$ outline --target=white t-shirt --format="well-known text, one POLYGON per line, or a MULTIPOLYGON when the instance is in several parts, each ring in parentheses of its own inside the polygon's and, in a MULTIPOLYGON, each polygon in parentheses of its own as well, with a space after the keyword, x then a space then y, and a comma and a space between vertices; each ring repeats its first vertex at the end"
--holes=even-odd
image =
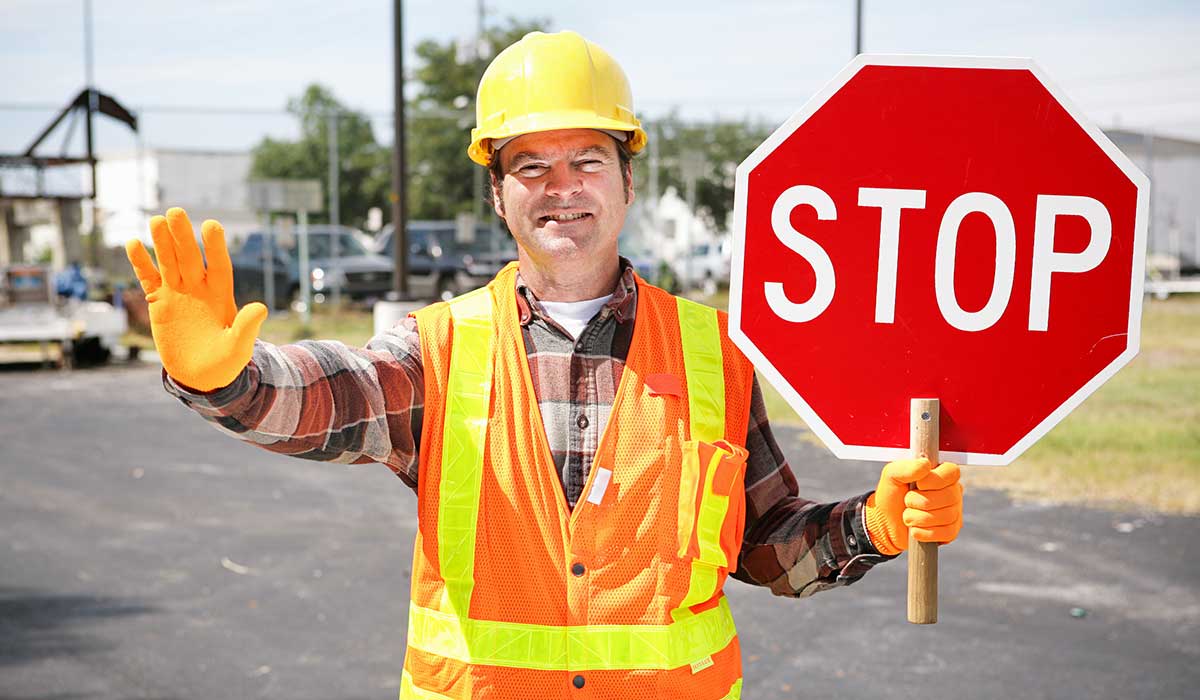
POLYGON ((560 302, 540 301, 546 312, 556 323, 564 328, 572 337, 577 339, 588 323, 614 295, 610 294, 605 296, 593 299, 571 302, 560 302))

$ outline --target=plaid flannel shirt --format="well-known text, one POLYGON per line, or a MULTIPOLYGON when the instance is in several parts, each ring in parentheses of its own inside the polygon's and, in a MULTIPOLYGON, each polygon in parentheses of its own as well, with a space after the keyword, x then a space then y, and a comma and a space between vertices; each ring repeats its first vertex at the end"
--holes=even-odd
MULTIPOLYGON (((410 487, 416 488, 424 390, 420 343, 415 319, 408 317, 357 350, 337 341, 305 341, 284 347, 257 341, 251 362, 232 384, 215 392, 195 393, 163 374, 165 389, 222 431, 273 452, 314 460, 351 464, 379 462, 388 466, 410 487)), ((747 437, 745 540, 733 578, 769 588, 776 595, 800 597, 858 580, 874 565, 887 559, 874 549, 866 532, 863 511, 868 493, 835 503, 817 503, 799 497, 797 482, 770 429, 760 389, 755 379, 747 437)), ((581 493, 611 409, 632 338, 637 294, 632 267, 622 258, 622 272, 613 295, 575 340, 551 319, 518 274, 516 295, 530 370, 553 458, 569 505, 573 508, 581 493)))

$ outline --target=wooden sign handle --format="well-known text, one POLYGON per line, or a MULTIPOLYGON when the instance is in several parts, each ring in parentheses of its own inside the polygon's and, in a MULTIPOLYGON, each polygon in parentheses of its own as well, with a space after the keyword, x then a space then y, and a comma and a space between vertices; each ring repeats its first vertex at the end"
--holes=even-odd
MULTIPOLYGON (((910 533, 908 551, 908 622, 916 624, 935 624, 937 619, 938 545, 932 542, 917 542, 910 533)), ((913 457, 926 457, 936 466, 939 462, 939 399, 912 399, 910 411, 910 445, 913 457)))

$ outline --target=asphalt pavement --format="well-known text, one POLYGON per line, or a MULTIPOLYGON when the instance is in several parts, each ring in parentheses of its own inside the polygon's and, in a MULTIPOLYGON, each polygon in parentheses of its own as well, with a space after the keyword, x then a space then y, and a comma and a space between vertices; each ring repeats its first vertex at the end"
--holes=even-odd
MULTIPOLYGON (((414 494, 384 467, 329 465, 276 456, 223 435, 163 392, 156 366, 136 364, 71 372, 9 367, 0 373, 0 698, 11 700, 286 698, 293 700, 386 700, 396 698, 403 656, 412 544, 416 526, 414 494)), ((732 580, 726 585, 742 639, 747 699, 760 700, 824 697, 888 699, 1193 698, 1200 696, 1200 518, 1112 512, 1046 504, 1015 503, 998 491, 968 490, 965 503, 966 523, 958 541, 940 551, 940 622, 920 627, 905 622, 905 560, 879 566, 858 584, 799 601, 773 597, 766 591, 732 580)), ((778 429, 777 435, 807 497, 831 501, 873 488, 879 464, 837 461, 794 429, 778 429)))

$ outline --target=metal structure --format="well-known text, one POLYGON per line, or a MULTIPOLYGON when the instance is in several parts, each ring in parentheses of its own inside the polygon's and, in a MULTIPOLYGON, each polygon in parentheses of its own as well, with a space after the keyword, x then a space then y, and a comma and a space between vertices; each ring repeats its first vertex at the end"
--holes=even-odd
MULTIPOLYGON (((295 211, 299 227, 299 280, 301 292, 302 316, 305 323, 311 321, 311 285, 308 249, 308 213, 323 211, 323 205, 320 181, 315 179, 270 179, 266 180, 253 180, 248 183, 250 198, 256 210, 260 211, 269 223, 272 212, 295 211)), ((263 247, 264 275, 264 286, 268 308, 275 308, 274 282, 274 254, 276 247, 273 241, 263 247)), ((273 238, 275 232, 273 226, 267 226, 267 235, 273 238)))
POLYGON ((101 267, 99 239, 95 229, 96 159, 91 135, 93 114, 98 112, 124 123, 137 132, 137 118, 113 98, 86 87, 54 117, 22 153, 0 153, 0 265, 21 260, 20 250, 28 234, 27 226, 21 223, 21 212, 49 202, 58 210, 59 234, 55 247, 55 265, 65 265, 68 257, 79 261, 83 256, 79 243, 79 224, 81 220, 81 204, 85 199, 92 202, 92 235, 87 257, 92 266, 101 267), (82 121, 87 134, 85 152, 82 156, 69 154, 68 150, 73 134, 82 121), (46 154, 49 139, 57 131, 63 131, 62 144, 57 154, 46 154), (90 191, 84 192, 80 169, 86 167, 90 172, 90 191))
POLYGON ((0 168, 33 171, 35 175, 35 184, 32 190, 5 191, 3 181, 0 181, 0 199, 12 200, 27 199, 94 198, 96 190, 95 168, 97 160, 95 156, 93 137, 93 115, 98 112, 129 126, 135 133, 138 129, 137 117, 112 97, 91 88, 85 88, 55 116, 53 120, 40 132, 23 152, 18 154, 0 154, 0 168), (51 192, 47 187, 46 176, 48 169, 73 165, 85 165, 91 168, 91 190, 86 193, 51 192), (36 152, 65 121, 66 129, 59 155, 40 155, 36 152), (84 124, 86 140, 84 156, 67 155, 67 147, 81 118, 84 124))

